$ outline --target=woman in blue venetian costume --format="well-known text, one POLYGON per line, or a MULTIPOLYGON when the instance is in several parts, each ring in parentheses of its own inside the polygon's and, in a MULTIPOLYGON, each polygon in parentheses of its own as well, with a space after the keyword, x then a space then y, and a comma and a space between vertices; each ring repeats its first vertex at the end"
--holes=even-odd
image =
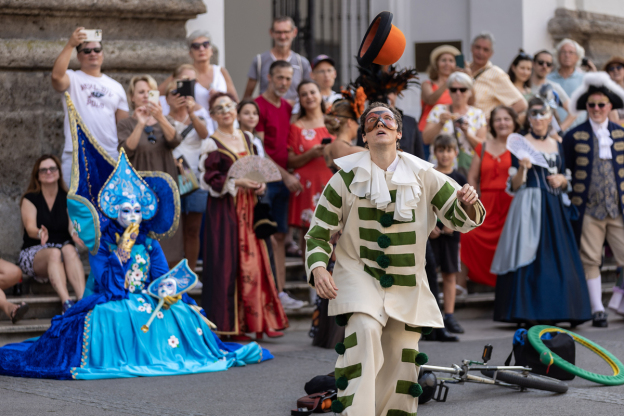
POLYGON ((178 225, 180 209, 177 187, 170 176, 160 172, 135 172, 123 150, 116 164, 104 153, 82 124, 69 98, 67 98, 74 143, 74 159, 72 169, 72 184, 68 198, 68 209, 74 226, 90 251, 91 273, 86 296, 63 315, 54 318, 49 330, 38 338, 0 348, 0 375, 63 379, 95 379, 125 377, 175 375, 226 370, 230 367, 256 363, 273 357, 256 343, 245 345, 222 343, 212 331, 203 311, 185 292, 195 284, 196 278, 184 261, 168 274, 169 268, 158 240, 174 232, 178 225), (152 314, 152 324, 146 328, 152 314), (163 308, 158 310, 159 301, 163 308))
POLYGON ((492 263, 491 272, 497 275, 494 320, 522 324, 552 324, 568 322, 575 326, 592 319, 584 273, 569 217, 570 212, 563 197, 569 190, 569 171, 566 172, 564 155, 561 143, 549 136, 553 110, 542 98, 532 98, 527 112, 530 129, 525 137, 510 135, 508 139, 519 139, 533 155, 519 160, 512 152, 512 166, 509 173, 508 190, 514 197, 492 263))

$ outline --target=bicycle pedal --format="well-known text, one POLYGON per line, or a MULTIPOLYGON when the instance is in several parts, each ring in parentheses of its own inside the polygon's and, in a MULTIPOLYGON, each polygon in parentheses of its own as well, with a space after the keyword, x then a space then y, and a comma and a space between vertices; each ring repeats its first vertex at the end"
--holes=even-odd
POLYGON ((437 385, 437 389, 434 395, 433 400, 437 401, 438 402, 446 402, 449 388, 448 387, 445 383, 444 381, 439 381, 441 382, 437 385))

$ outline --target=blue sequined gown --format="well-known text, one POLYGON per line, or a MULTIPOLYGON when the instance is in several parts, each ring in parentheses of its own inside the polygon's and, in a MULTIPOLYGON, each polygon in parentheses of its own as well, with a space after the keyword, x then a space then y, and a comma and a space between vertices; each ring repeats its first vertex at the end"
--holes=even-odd
POLYGON ((49 330, 39 338, 0 348, 0 374, 27 377, 65 379, 96 379, 125 377, 173 375, 220 371, 273 358, 255 342, 245 345, 222 343, 211 330, 193 300, 184 293, 183 299, 167 310, 161 310, 146 334, 141 330, 159 301, 144 292, 150 282, 168 271, 167 262, 158 241, 147 238, 142 230, 133 248, 131 259, 123 266, 114 254, 116 235, 124 232, 116 223, 111 222, 103 233, 99 253, 90 257, 94 293, 82 299, 64 315, 55 317, 49 330), (124 286, 126 274, 132 282, 127 290, 124 286))
MULTIPOLYGON (((558 144, 559 153, 543 154, 549 164, 549 169, 534 165, 527 173, 527 180, 524 186, 517 190, 511 205, 492 265, 492 273, 497 274, 494 320, 498 321, 520 323, 550 323, 567 322, 578 324, 592 319, 587 286, 574 235, 569 219, 569 208, 564 205, 561 190, 552 188, 546 179, 548 175, 566 172, 562 146, 558 144)), ((517 169, 519 165, 517 158, 512 155, 512 167, 517 169)))

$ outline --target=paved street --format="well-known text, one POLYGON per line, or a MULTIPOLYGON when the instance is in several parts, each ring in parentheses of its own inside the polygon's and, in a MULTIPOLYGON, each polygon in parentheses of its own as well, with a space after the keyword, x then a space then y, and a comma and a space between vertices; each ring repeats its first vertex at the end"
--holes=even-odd
MULTIPOLYGON (((0 377, 0 414, 4 416, 23 416, 49 414, 74 415, 224 415, 231 416, 264 415, 287 416, 295 405, 295 400, 305 394, 303 386, 312 376, 332 372, 336 356, 334 351, 311 347, 307 335, 308 321, 295 321, 284 338, 262 343, 275 354, 275 360, 243 368, 233 368, 226 372, 188 376, 88 381, 54 381, 0 377)), ((570 383, 568 394, 558 395, 536 391, 519 392, 498 387, 478 385, 451 385, 447 403, 431 402, 418 408, 418 415, 614 415, 624 413, 624 386, 606 387, 577 378, 570 383)), ((461 343, 449 344, 427 342, 420 345, 420 350, 429 354, 430 364, 447 366, 464 358, 479 359, 484 343, 490 343, 495 347, 491 364, 502 364, 511 349, 511 339, 516 326, 493 324, 489 310, 471 308, 460 310, 457 315, 467 332, 461 343)), ((609 330, 594 329, 588 323, 577 329, 578 333, 597 342, 620 358, 624 360, 624 319, 612 315, 609 330)), ((589 370, 609 374, 609 367, 577 343, 577 364, 589 370)))

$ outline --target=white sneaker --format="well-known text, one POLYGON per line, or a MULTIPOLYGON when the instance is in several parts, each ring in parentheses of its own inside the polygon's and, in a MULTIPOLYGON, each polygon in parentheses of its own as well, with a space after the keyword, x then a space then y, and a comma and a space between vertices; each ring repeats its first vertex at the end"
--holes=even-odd
POLYGON ((281 292, 278 296, 282 305, 284 309, 294 310, 295 309, 299 309, 307 305, 308 303, 303 301, 297 300, 290 297, 287 293, 283 292, 281 292))

